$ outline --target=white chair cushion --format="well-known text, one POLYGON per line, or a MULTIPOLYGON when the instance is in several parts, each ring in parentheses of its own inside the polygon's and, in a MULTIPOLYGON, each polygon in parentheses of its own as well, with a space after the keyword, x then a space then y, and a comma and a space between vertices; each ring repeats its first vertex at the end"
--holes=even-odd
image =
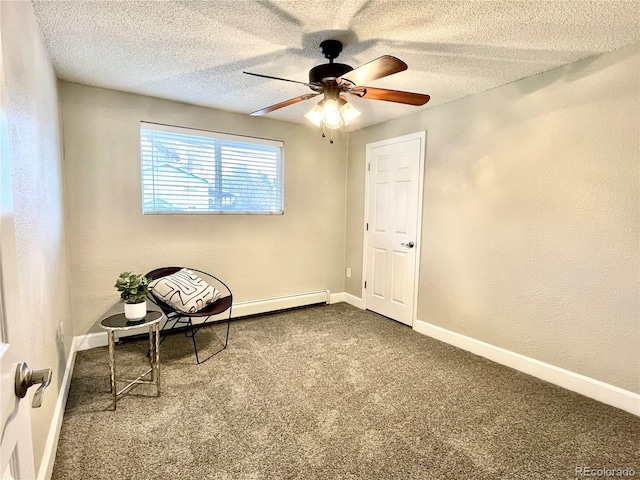
POLYGON ((150 283, 149 287, 152 291, 153 295, 176 310, 183 313, 195 313, 222 297, 221 292, 208 284, 201 278, 191 270, 184 268, 175 273, 155 280, 150 283))

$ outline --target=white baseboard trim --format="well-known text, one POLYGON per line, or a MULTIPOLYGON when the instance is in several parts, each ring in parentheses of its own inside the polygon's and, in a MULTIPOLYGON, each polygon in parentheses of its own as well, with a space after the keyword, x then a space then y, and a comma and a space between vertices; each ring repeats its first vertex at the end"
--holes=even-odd
POLYGON ((107 346, 107 332, 99 332, 96 333, 81 335, 74 337, 74 342, 76 346, 76 352, 90 349, 98 347, 107 346))
POLYGON ((593 399, 636 415, 640 417, 640 395, 586 376, 528 357, 434 325, 417 319, 412 327, 415 331, 509 367, 593 399))
POLYGON ((73 371, 75 363, 77 348, 79 342, 78 337, 74 337, 71 346, 57 400, 51 424, 37 478, 39 480, 50 480, 52 473, 56 456, 57 448, 67 400, 73 371))
POLYGON ((360 309, 364 309, 364 304, 361 298, 355 296, 346 292, 340 292, 342 293, 332 294, 330 304, 343 302, 353 306, 360 309))
POLYGON ((329 304, 332 304, 344 302, 344 296, 346 295, 344 291, 339 293, 334 293, 330 295, 330 299, 329 304))

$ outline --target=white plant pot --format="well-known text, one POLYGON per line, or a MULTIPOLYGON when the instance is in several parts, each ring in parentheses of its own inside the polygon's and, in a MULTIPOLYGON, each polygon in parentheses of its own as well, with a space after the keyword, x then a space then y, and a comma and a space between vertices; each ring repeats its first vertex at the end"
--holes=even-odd
POLYGON ((139 320, 145 317, 147 312, 146 307, 146 301, 142 301, 144 302, 134 304, 124 303, 124 312, 126 320, 139 320))

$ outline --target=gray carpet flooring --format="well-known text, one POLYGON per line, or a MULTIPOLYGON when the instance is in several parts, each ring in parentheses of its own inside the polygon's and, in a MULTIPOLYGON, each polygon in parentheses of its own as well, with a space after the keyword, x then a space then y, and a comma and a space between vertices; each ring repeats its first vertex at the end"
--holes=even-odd
MULTIPOLYGON (((554 386, 417 333, 389 319, 342 304, 306 308, 232 322, 229 347, 203 365, 195 365, 190 340, 179 334, 168 337, 161 348, 163 395, 154 398, 148 386, 142 386, 118 402, 117 411, 110 411, 107 347, 78 352, 52 479, 490 479, 576 479, 576 468, 632 468, 640 477, 640 418, 554 386)), ((121 371, 142 369, 147 345, 145 341, 128 341, 116 347, 121 371)), ((204 328, 196 337, 214 349, 222 330, 217 326, 204 328)))

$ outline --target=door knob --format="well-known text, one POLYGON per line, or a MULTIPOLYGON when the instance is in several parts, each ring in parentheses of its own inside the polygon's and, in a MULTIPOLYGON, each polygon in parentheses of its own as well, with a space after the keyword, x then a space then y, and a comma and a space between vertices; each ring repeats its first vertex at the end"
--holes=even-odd
POLYGON ((51 369, 33 370, 28 368, 28 366, 25 362, 21 362, 17 365, 15 380, 15 394, 20 398, 24 398, 29 388, 34 385, 40 384, 33 398, 32 404, 32 408, 39 408, 42 403, 42 398, 45 390, 50 384, 52 377, 52 373, 51 369))
POLYGON ((415 244, 413 244, 415 243, 411 241, 407 243, 401 243, 401 246, 409 248, 413 248, 415 244))

